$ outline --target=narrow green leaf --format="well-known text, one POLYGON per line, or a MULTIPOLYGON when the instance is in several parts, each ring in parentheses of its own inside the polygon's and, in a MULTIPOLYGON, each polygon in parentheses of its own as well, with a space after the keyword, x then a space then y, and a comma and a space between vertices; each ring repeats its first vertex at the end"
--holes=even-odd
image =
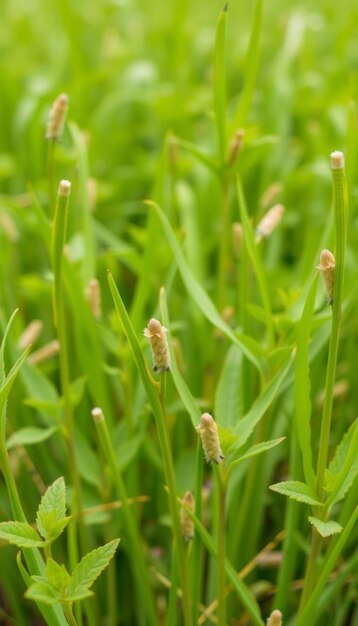
MULTIPOLYGON (((250 590, 240 578, 228 558, 225 558, 225 571, 228 578, 233 586, 235 591, 249 614, 253 622, 257 626, 264 626, 264 623, 260 615, 260 610, 256 600, 250 590)), ((194 513, 178 498, 181 505, 187 512, 190 517, 193 521, 196 529, 208 551, 216 560, 217 556, 217 546, 212 538, 204 526, 194 513)))
POLYGON ((235 466, 241 462, 245 460, 253 457, 267 451, 276 446, 286 439, 282 437, 277 439, 268 441, 266 442, 262 442, 251 447, 241 456, 230 464, 229 469, 231 470, 235 466))
POLYGON ((270 489, 284 495, 301 502, 315 506, 317 505, 321 505, 323 504, 319 501, 315 492, 311 487, 301 482, 297 481, 287 481, 285 482, 281 482, 270 486, 270 489))
POLYGON ((19 372, 30 351, 31 347, 29 346, 19 358, 12 368, 3 382, 0 391, 0 411, 1 429, 3 438, 5 439, 5 409, 7 401, 9 395, 13 385, 19 372))
POLYGON ((329 466, 328 472, 333 478, 327 505, 331 506, 342 499, 350 488, 354 481, 358 471, 358 457, 357 453, 358 445, 358 420, 357 418, 345 434, 329 466))
POLYGON ((0 348, 0 385, 2 385, 5 380, 6 376, 5 371, 4 354, 8 335, 12 326, 14 319, 19 309, 16 309, 11 316, 6 326, 1 343, 0 348))
POLYGON ((22 554, 21 550, 17 553, 16 558, 17 564, 22 577, 27 587, 28 587, 32 584, 31 578, 28 572, 22 562, 22 554))
POLYGON ((327 537, 333 534, 341 533, 343 529, 341 525, 334 521, 327 521, 325 522, 313 516, 309 516, 308 519, 311 524, 315 527, 319 534, 323 537, 327 537))
POLYGON ((187 141, 177 138, 177 143, 179 147, 193 155, 200 163, 206 167, 215 174, 218 174, 219 171, 218 167, 212 158, 211 155, 207 154, 200 149, 197 145, 187 141))
POLYGON ((260 373, 262 372, 261 365, 257 356, 248 345, 244 335, 233 332, 231 328, 226 324, 218 312, 214 304, 200 283, 192 273, 169 222, 166 216, 157 204, 151 201, 145 202, 155 209, 160 219, 164 231, 174 256, 183 281, 189 295, 194 301, 203 314, 211 323, 222 331, 233 343, 237 345, 249 360, 253 363, 260 373))
POLYGON ((14 545, 21 547, 32 548, 42 546, 43 543, 40 537, 34 529, 28 524, 24 522, 9 521, 0 523, 0 538, 14 545))
POLYGON ((69 594, 74 593, 81 587, 90 588, 101 573, 108 565, 114 555, 120 540, 116 539, 92 551, 82 558, 80 562, 75 567, 72 574, 73 579, 69 594))
MULTIPOLYGON (((172 348, 171 337, 169 332, 168 338, 173 380, 178 393, 184 405, 190 416, 194 428, 196 428, 200 421, 200 411, 198 406, 178 368, 172 348)), ((160 307, 163 324, 166 328, 170 328, 170 323, 168 309, 165 294, 165 289, 161 287, 160 294, 160 307)))
POLYGON ((259 67, 260 47, 260 36, 262 24, 262 0, 257 0, 255 11, 253 27, 251 33, 249 44, 246 56, 244 74, 244 84, 237 109, 234 118, 233 128, 235 129, 245 125, 252 101, 256 81, 259 67))
POLYGON ((221 164, 225 163, 227 144, 227 126, 226 117, 227 113, 226 96, 226 63, 225 58, 226 36, 227 8, 229 6, 226 4, 220 13, 217 24, 215 39, 213 69, 213 92, 214 106, 218 143, 218 148, 221 164))
POLYGON ((217 423, 224 427, 232 427, 237 424, 242 416, 243 410, 241 392, 241 376, 242 354, 235 346, 231 346, 227 353, 216 390, 215 399, 215 410, 214 412, 217 423))
POLYGON ((41 499, 36 518, 36 523, 39 531, 43 537, 47 539, 52 526, 56 522, 63 520, 66 516, 66 488, 64 478, 60 477, 50 485, 41 499))
POLYGON ((77 155, 78 187, 79 199, 79 203, 78 207, 81 212, 82 224, 82 230, 84 239, 85 253, 82 260, 82 271, 83 287, 87 286, 89 280, 95 276, 95 270, 96 266, 95 257, 96 255, 93 224, 89 201, 88 183, 89 173, 88 157, 85 138, 83 134, 75 123, 70 122, 68 126, 77 155))
POLYGON ((235 448, 237 450, 243 446, 253 431, 258 422, 259 422, 270 405, 282 390, 284 383, 287 378, 292 362, 292 358, 290 354, 287 360, 273 377, 256 400, 246 415, 238 422, 234 431, 238 438, 237 444, 235 448))
POLYGON ((7 442, 7 449, 10 449, 19 445, 32 445, 43 442, 50 438, 54 432, 58 431, 57 427, 42 428, 36 427, 25 427, 13 433, 9 438, 7 442))
POLYGON ((311 428, 310 424, 311 416, 310 382, 309 361, 309 343, 318 279, 318 274, 314 279, 308 293, 301 319, 298 325, 297 342, 297 350, 295 362, 295 417, 296 427, 303 463, 304 476, 307 483, 313 488, 315 484, 315 477, 313 468, 311 444, 311 428))
POLYGON ((274 327, 270 301, 264 269, 260 256, 259 251, 256 245, 252 228, 248 213, 243 190, 240 180, 238 178, 237 189, 240 212, 244 233, 243 240, 254 269, 255 274, 261 297, 266 319, 265 322, 270 345, 274 346, 274 327))
POLYGON ((60 598, 60 593, 53 588, 49 583, 43 582, 36 582, 26 591, 25 596, 26 598, 49 605, 53 605, 59 602, 60 598))

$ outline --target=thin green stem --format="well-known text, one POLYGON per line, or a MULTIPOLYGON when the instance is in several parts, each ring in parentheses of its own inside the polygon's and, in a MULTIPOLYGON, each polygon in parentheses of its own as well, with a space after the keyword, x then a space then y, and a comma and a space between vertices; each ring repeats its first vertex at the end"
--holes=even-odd
POLYGON ((78 626, 77 622, 74 616, 72 608, 72 603, 63 603, 63 607, 66 618, 70 626, 78 626))
POLYGON ((226 597, 225 586, 226 580, 225 569, 226 547, 226 526, 225 513, 226 491, 226 484, 219 467, 215 467, 215 473, 217 492, 217 562, 217 580, 218 602, 218 622, 219 626, 226 626, 226 597))
POLYGON ((157 626, 158 623, 155 609, 151 583, 149 576, 149 571, 145 560, 137 523, 128 503, 128 499, 125 485, 120 468, 117 461, 111 438, 106 421, 102 412, 100 409, 94 409, 93 414, 97 430, 104 455, 108 461, 112 476, 113 482, 117 491, 118 497, 122 504, 122 511, 129 543, 134 573, 138 587, 141 591, 145 605, 147 619, 149 624, 153 626, 157 626))
MULTIPOLYGON (((202 558, 202 543, 199 535, 196 532, 193 541, 190 564, 191 580, 192 617, 193 624, 197 623, 199 611, 199 605, 202 580, 203 559, 202 558)), ((203 454, 201 441, 199 437, 198 439, 196 461, 195 490, 194 494, 195 498, 195 515, 200 521, 202 517, 202 494, 203 472, 203 454)))
MULTIPOLYGON (((341 322, 341 316, 343 293, 343 285, 345 262, 345 254, 347 230, 347 192, 344 168, 344 159, 342 153, 335 153, 331 154, 332 164, 333 206, 335 225, 335 258, 336 264, 335 268, 333 298, 331 331, 326 376, 325 393, 318 452, 316 489, 317 497, 324 500, 324 477, 327 464, 332 415, 333 397, 341 322)), ((313 529, 312 543, 306 571, 305 580, 300 606, 301 613, 312 593, 318 573, 317 566, 317 560, 319 556, 322 540, 317 531, 313 529)), ((321 513, 326 515, 327 511, 324 507, 321 513)))
POLYGON ((229 209, 229 183, 227 178, 223 175, 224 177, 221 183, 220 221, 219 257, 218 262, 218 288, 217 303, 220 314, 226 304, 226 284, 228 269, 228 252, 230 248, 229 243, 230 212, 229 209))

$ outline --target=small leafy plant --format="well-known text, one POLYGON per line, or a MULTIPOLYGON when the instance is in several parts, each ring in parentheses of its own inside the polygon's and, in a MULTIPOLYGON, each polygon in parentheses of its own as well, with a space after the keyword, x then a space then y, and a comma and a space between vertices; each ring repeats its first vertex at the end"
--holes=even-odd
POLYGON ((25 580, 29 585, 25 595, 29 599, 49 605, 61 604, 69 624, 77 624, 72 609, 74 603, 85 599, 93 595, 91 588, 97 578, 108 565, 114 555, 120 540, 115 539, 100 547, 93 550, 83 557, 69 574, 64 564, 57 563, 51 556, 51 544, 60 537, 67 525, 71 521, 71 517, 66 516, 66 491, 64 478, 60 477, 49 486, 42 498, 36 514, 36 528, 25 522, 10 521, 0 523, 0 538, 23 549, 39 548, 43 550, 46 558, 46 562, 43 574, 29 576, 18 556, 19 566, 25 580))

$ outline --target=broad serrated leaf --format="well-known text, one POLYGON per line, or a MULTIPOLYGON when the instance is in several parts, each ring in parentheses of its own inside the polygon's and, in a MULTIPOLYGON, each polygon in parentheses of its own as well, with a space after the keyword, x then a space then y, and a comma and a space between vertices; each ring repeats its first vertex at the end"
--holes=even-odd
POLYGON ((24 522, 9 521, 0 523, 0 538, 14 545, 21 547, 38 547, 44 544, 37 532, 28 524, 24 522))
POLYGON ((68 595, 66 595, 66 601, 69 602, 81 601, 81 600, 85 599, 94 595, 94 593, 86 587, 79 586, 76 590, 72 592, 68 595))
POLYGON ((45 441, 52 436, 52 434, 57 430, 57 427, 42 428, 34 427, 25 427, 13 433, 9 438, 7 442, 7 449, 10 449, 19 445, 33 445, 45 441))
POLYGON ((311 524, 315 527, 319 534, 323 537, 327 537, 333 534, 341 533, 343 529, 341 525, 334 521, 328 521, 324 522, 316 517, 309 516, 308 519, 311 524))
POLYGON ((36 582, 26 591, 25 596, 26 598, 31 599, 35 601, 42 602, 48 605, 52 605, 57 603, 60 599, 61 594, 48 583, 44 582, 36 582))
POLYGON ((281 482, 270 486, 270 489, 279 493, 286 496, 301 502, 312 505, 322 505, 313 489, 307 485, 301 482, 297 481, 287 481, 285 482, 281 482))
POLYGON ((52 526, 56 522, 62 520, 66 517, 66 490, 64 478, 60 477, 50 485, 41 499, 41 501, 37 511, 36 522, 38 529, 42 536, 47 539, 52 526))
POLYGON ((47 532, 47 538, 45 542, 45 545, 49 545, 49 543, 51 543, 61 535, 63 531, 66 527, 71 519, 71 517, 65 517, 64 519, 58 520, 53 524, 52 525, 47 532))
POLYGON ((90 588, 95 581, 108 564, 114 555, 120 539, 116 539, 92 551, 83 557, 80 562, 75 567, 72 574, 73 578, 72 583, 69 594, 75 593, 81 587, 90 588))
POLYGON ((46 573, 48 581, 55 589, 59 590, 62 594, 72 581, 72 577, 67 571, 65 566, 59 564, 51 558, 48 558, 46 564, 46 573))

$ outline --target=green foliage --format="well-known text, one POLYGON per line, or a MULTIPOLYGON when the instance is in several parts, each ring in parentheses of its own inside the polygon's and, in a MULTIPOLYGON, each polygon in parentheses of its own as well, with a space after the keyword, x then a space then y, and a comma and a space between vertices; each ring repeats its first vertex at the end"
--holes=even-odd
POLYGON ((328 0, 290 3, 176 1, 28 2, 4 0, 0 25, 1 57, 0 146, 0 423, 0 595, 6 619, 23 626, 41 621, 51 626, 159 626, 193 626, 198 622, 263 624, 273 607, 282 610, 284 625, 339 626, 355 619, 358 439, 356 367, 357 335, 357 166, 358 160, 356 46, 357 3, 348 0, 343 7, 328 0), (149 347, 142 330, 154 316, 167 328, 172 372, 152 374, 149 347), (197 429, 202 412, 213 413, 225 459, 216 468, 204 462, 197 429), (333 307, 328 306, 316 269, 323 247, 337 255, 333 307), (69 106, 62 134, 56 142, 45 138, 49 109, 60 92, 69 95, 69 106), (271 235, 258 244, 254 227, 277 202, 285 206, 283 218, 271 235), (183 540, 180 519, 182 495, 193 491, 195 534, 188 546, 183 540), (329 155, 335 149, 345 152, 347 188, 343 169, 330 172, 329 155), (56 203, 56 190, 62 178, 71 181, 71 196, 56 203), (90 411, 97 406, 103 410, 104 423, 94 425, 90 411), (96 277, 101 302, 90 301, 90 287, 96 277), (278 572, 270 563, 271 550, 283 557, 278 572), (242 239, 230 240, 232 224, 242 239), (14 550, 8 543, 20 548, 14 569, 14 550), (103 568, 103 581, 91 586, 103 568))
POLYGON ((269 486, 274 491, 287 496, 300 502, 312 505, 318 505, 322 504, 318 499, 314 490, 310 486, 305 484, 298 481, 286 481, 269 486))

